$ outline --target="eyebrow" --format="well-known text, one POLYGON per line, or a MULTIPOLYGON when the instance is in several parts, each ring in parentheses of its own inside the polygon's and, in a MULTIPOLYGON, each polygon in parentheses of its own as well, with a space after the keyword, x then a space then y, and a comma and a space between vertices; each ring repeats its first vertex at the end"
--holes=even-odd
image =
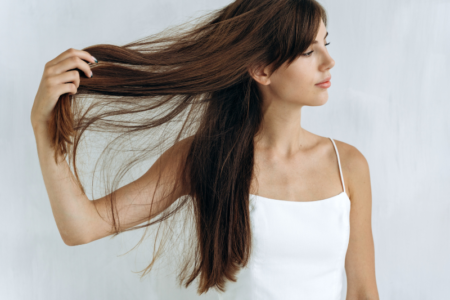
MULTIPOLYGON (((312 44, 314 44, 318 43, 317 39, 316 41, 312 42, 312 44)), ((324 38, 325 40, 328 35, 328 32, 327 32, 324 38)))

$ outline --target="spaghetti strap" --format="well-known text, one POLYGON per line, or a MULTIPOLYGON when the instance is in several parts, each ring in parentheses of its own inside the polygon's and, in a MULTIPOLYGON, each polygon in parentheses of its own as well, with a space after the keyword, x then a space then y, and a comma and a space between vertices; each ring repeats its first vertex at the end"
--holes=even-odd
POLYGON ((343 187, 344 192, 345 192, 345 188, 344 177, 343 177, 341 165, 340 160, 339 154, 338 150, 334 141, 331 137, 329 137, 331 140, 334 146, 337 156, 339 167, 340 176, 343 187))

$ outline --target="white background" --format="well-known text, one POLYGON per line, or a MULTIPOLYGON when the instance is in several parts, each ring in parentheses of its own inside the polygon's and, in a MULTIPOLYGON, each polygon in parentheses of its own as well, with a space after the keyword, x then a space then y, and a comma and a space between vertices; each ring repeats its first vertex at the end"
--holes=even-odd
MULTIPOLYGON (((331 72, 333 78, 328 103, 321 107, 303 108, 302 125, 316 134, 332 137, 355 146, 366 156, 370 166, 373 197, 373 231, 375 243, 377 282, 381 300, 450 299, 450 193, 447 186, 450 181, 450 100, 448 91, 450 79, 450 0, 388 0, 372 1, 350 0, 322 0, 329 16, 328 31, 329 52, 337 63, 331 72)), ((73 247, 66 246, 61 239, 55 223, 40 170, 34 137, 29 118, 32 105, 45 63, 69 48, 79 49, 95 44, 105 43, 122 45, 228 4, 226 0, 184 0, 72 1, 2 0, 0 4, 0 220, 1 224, 0 261, 0 299, 16 300, 43 299, 47 300, 66 299, 217 299, 214 291, 198 298, 193 285, 187 290, 176 290, 174 277, 155 272, 141 281, 133 271, 141 270, 149 262, 151 245, 121 256, 135 245, 143 233, 139 230, 123 234, 112 240, 105 238, 90 244, 73 247)))

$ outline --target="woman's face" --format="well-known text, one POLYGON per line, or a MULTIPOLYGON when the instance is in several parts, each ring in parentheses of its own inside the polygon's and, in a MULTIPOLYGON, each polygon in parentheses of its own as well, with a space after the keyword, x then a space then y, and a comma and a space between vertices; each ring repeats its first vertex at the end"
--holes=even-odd
POLYGON ((327 30, 322 20, 321 22, 320 29, 315 39, 316 43, 311 44, 307 50, 287 67, 287 63, 284 64, 270 76, 268 76, 268 67, 253 76, 258 82, 265 102, 279 101, 295 103, 296 104, 310 106, 317 106, 325 104, 328 99, 328 89, 315 85, 331 77, 330 70, 335 64, 335 61, 331 58, 326 47, 326 40, 327 30))

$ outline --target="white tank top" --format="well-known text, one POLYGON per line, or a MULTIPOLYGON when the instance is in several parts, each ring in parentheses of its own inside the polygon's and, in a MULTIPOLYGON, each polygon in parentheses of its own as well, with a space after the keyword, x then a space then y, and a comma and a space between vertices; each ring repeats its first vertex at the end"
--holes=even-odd
POLYGON ((227 281, 225 286, 226 292, 218 292, 218 300, 341 300, 344 275, 345 258, 348 246, 350 230, 349 226, 350 200, 346 192, 338 150, 333 139, 330 138, 334 146, 337 156, 343 192, 330 198, 319 200, 302 202, 272 199, 250 194, 250 207, 251 223, 253 234, 253 251, 248 265, 237 273, 237 282, 227 281))

